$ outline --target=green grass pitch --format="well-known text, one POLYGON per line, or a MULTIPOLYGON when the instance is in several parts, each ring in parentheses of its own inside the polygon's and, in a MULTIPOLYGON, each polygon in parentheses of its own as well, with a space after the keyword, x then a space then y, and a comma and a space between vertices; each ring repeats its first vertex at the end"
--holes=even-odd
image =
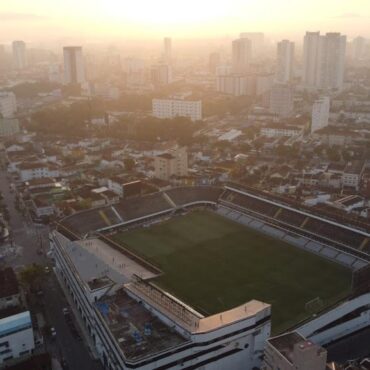
POLYGON ((112 239, 119 243, 123 242, 130 250, 152 262, 163 270, 164 274, 153 281, 157 284, 204 314, 211 314, 235 307, 252 299, 256 299, 272 304, 272 329, 276 333, 309 316, 305 309, 305 303, 319 296, 326 306, 349 294, 351 282, 351 271, 339 265, 248 228, 209 211, 195 211, 184 216, 178 216, 159 224, 116 234, 112 239))

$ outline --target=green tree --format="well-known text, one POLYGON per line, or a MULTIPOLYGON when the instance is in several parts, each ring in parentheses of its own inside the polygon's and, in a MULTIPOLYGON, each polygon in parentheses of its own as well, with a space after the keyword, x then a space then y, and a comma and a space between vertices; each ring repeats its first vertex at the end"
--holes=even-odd
POLYGON ((134 169, 136 164, 134 159, 130 158, 125 158, 124 161, 124 165, 126 170, 128 171, 132 171, 134 169))
POLYGON ((35 289, 41 282, 44 275, 44 272, 43 267, 37 264, 32 264, 32 265, 25 267, 20 273, 20 280, 22 284, 23 284, 31 290, 35 289))

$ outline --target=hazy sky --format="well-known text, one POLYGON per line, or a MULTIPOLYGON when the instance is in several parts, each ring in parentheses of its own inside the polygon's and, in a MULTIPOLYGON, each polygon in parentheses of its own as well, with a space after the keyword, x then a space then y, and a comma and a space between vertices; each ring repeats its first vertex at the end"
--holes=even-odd
POLYGON ((14 39, 21 39, 31 42, 43 39, 68 38, 121 37, 127 39, 135 39, 142 38, 151 39, 168 35, 181 38, 197 37, 202 38, 226 36, 235 36, 242 31, 263 31, 277 37, 285 37, 300 38, 306 30, 339 31, 353 37, 359 34, 370 38, 370 0, 214 0, 84 0, 0 0, 0 42, 8 42, 14 39))

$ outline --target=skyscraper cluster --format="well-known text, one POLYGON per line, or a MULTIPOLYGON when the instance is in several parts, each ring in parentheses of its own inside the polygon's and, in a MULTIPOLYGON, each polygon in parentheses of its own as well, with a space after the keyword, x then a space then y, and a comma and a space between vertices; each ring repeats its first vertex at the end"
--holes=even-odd
POLYGON ((63 48, 64 60, 64 80, 65 84, 81 84, 85 82, 85 71, 82 51, 82 47, 78 46, 69 46, 63 48))
POLYGON ((339 33, 328 33, 325 35, 320 35, 320 32, 307 32, 304 38, 303 65, 303 73, 302 77, 304 86, 308 88, 331 89, 342 89, 344 81, 345 53, 346 49, 346 36, 344 36, 339 33))
POLYGON ((21 70, 27 67, 28 62, 27 60, 26 45, 24 41, 13 41, 12 45, 13 57, 13 64, 15 69, 17 70, 21 70))
POLYGON ((295 47, 294 43, 288 40, 281 40, 277 45, 277 60, 276 77, 276 81, 280 83, 286 83, 291 82, 294 76, 294 51, 295 47))

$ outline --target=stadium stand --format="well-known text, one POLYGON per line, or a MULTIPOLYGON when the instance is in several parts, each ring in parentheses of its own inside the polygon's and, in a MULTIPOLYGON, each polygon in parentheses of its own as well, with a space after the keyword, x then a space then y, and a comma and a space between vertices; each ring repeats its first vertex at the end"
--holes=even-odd
POLYGON ((310 213, 319 217, 323 218, 353 227, 360 230, 370 233, 370 225, 368 222, 364 222, 361 217, 353 217, 348 215, 347 213, 341 212, 338 210, 335 212, 324 206, 320 205, 313 207, 304 206, 304 205, 287 197, 269 193, 248 186, 235 183, 226 183, 227 189, 232 188, 238 190, 247 192, 247 193, 255 195, 270 201, 276 202, 280 204, 295 208, 295 209, 310 213))
POLYGON ((168 190, 165 192, 173 201, 177 206, 182 206, 190 203, 197 202, 207 202, 205 201, 217 203, 220 196, 222 192, 222 189, 218 187, 207 187, 197 186, 195 187, 187 187, 175 188, 168 190))
POLYGON ((265 202, 261 200, 238 193, 230 191, 226 191, 222 196, 223 200, 234 204, 243 208, 251 210, 263 215, 273 217, 279 209, 280 207, 265 202))
POLYGON ((307 216, 298 213, 287 209, 282 209, 280 213, 276 216, 276 219, 286 223, 294 226, 301 227, 307 217, 307 216))
POLYGON ((124 222, 142 217, 153 214, 166 211, 172 209, 173 207, 163 195, 162 193, 154 193, 152 194, 125 199, 115 206, 115 208, 121 217, 124 222))
POLYGON ((85 211, 80 212, 74 215, 68 217, 63 220, 63 225, 68 229, 77 234, 84 235, 93 230, 96 230, 108 226, 116 224, 120 222, 120 220, 112 209, 112 207, 104 207, 99 209, 93 209, 85 211))
POLYGON ((355 229, 351 223, 343 223, 335 224, 334 220, 321 216, 317 210, 312 212, 301 206, 296 206, 294 202, 288 203, 286 199, 282 201, 273 196, 257 190, 244 189, 239 187, 194 186, 196 187, 179 187, 160 192, 125 199, 113 206, 99 208, 81 212, 63 219, 59 225, 74 234, 82 236, 86 235, 91 231, 112 229, 127 223, 131 225, 144 222, 150 219, 171 213, 186 207, 212 203, 218 204, 218 213, 235 220, 245 220, 246 216, 252 221, 247 224, 252 227, 256 222, 261 228, 264 223, 284 230, 289 234, 302 236, 333 247, 361 258, 370 259, 370 235, 361 229, 355 229))
MULTIPOLYGON (((280 207, 269 202, 270 199, 262 200, 262 193, 258 195, 261 199, 257 199, 252 196, 238 192, 237 190, 244 191, 239 188, 235 190, 229 188, 220 196, 220 203, 226 202, 229 206, 234 205, 240 209, 244 209, 246 213, 253 213, 271 224, 282 227, 295 233, 299 232, 302 235, 321 242, 328 243, 329 239, 337 248, 343 250, 342 246, 347 246, 353 249, 360 249, 366 238, 363 234, 338 226, 332 224, 323 219, 317 219, 293 210, 285 208, 286 204, 281 203, 280 207)), ((367 251, 367 245, 365 245, 360 253, 367 251)), ((275 198, 273 202, 277 203, 275 198)))
POLYGON ((353 248, 359 248, 366 237, 346 229, 317 220, 318 219, 309 218, 308 222, 304 224, 304 229, 308 230, 316 234, 322 235, 322 236, 338 242, 349 246, 353 248))

